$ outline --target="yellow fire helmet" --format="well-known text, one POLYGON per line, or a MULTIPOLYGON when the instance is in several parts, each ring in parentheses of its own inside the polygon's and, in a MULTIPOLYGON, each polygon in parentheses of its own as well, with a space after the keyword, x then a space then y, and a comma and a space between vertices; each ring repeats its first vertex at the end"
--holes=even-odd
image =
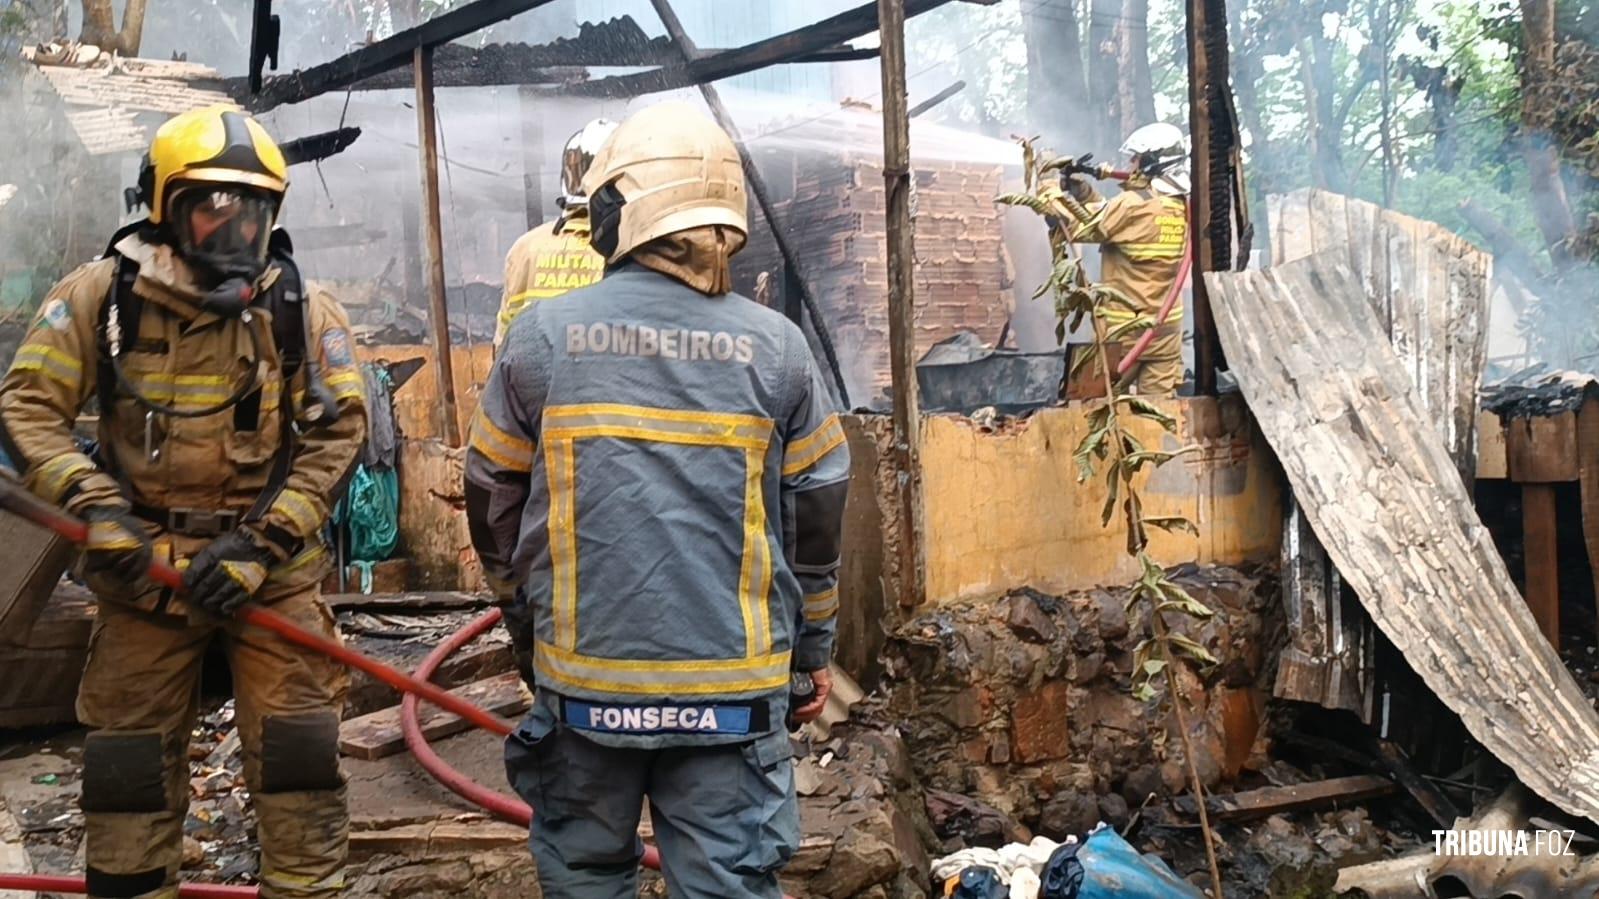
POLYGON ((592 245, 611 263, 658 237, 708 225, 727 226, 743 236, 748 234, 745 183, 738 150, 729 135, 691 105, 671 101, 644 108, 624 121, 606 140, 582 181, 589 200, 592 245))
POLYGON ((148 206, 150 223, 161 226, 177 241, 179 250, 191 260, 223 273, 247 272, 265 260, 268 238, 287 188, 287 164, 280 149, 257 120, 228 106, 218 105, 180 114, 159 127, 144 161, 139 180, 139 196, 148 206))

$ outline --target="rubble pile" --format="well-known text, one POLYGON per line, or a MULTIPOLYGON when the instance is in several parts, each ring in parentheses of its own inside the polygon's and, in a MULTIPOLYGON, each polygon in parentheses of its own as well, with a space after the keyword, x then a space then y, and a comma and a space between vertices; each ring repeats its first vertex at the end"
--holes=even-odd
MULTIPOLYGON (((992 603, 949 606, 918 615, 891 633, 885 654, 888 699, 928 793, 932 822, 947 851, 964 844, 998 846, 1032 831, 1056 839, 1082 835, 1101 820, 1123 827, 1148 798, 1179 793, 1186 783, 1180 745, 1160 703, 1141 703, 1129 694, 1134 651, 1146 632, 1145 622, 1126 616, 1127 590, 1099 589, 1056 598, 1020 590, 992 603)), ((1204 679, 1183 673, 1197 766, 1208 787, 1262 765, 1258 738, 1276 650, 1282 639, 1276 582, 1265 573, 1191 568, 1175 578, 1188 592, 1217 612, 1208 622, 1170 620, 1222 661, 1204 679)))

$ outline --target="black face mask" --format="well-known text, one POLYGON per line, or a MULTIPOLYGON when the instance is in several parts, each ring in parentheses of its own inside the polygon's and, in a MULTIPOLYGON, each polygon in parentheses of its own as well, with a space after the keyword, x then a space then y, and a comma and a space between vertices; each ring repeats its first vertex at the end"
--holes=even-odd
POLYGON ((202 309, 224 318, 239 318, 253 299, 254 291, 253 279, 235 275, 226 278, 205 294, 200 304, 202 309))
POLYGON ((589 238, 591 246, 606 259, 610 259, 619 244, 621 216, 626 200, 613 182, 600 188, 588 201, 588 211, 591 229, 589 238))

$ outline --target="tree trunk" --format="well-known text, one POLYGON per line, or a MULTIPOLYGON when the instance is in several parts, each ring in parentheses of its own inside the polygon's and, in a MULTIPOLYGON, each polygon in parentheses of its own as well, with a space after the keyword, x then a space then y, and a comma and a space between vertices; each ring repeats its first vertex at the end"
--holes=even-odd
POLYGON ((1086 121, 1091 127, 1091 148, 1103 161, 1108 161, 1122 140, 1120 132, 1117 37, 1119 29, 1115 26, 1122 13, 1121 0, 1090 0, 1090 13, 1087 79, 1088 101, 1086 121))
POLYGON ((1298 46, 1302 64, 1301 73, 1304 86, 1314 183, 1317 187, 1347 194, 1347 178, 1344 171, 1340 146, 1340 117, 1333 107, 1335 83, 1331 70, 1331 49, 1323 37, 1313 35, 1303 39, 1298 46))
POLYGON ((128 57, 137 56, 141 44, 147 4, 147 0, 126 0, 121 31, 118 40, 119 50, 122 55, 128 57))
POLYGON ((112 4, 112 0, 82 0, 83 18, 83 28, 79 38, 80 42, 95 46, 108 52, 118 50, 118 38, 112 4))
POLYGON ((1549 118, 1553 111, 1545 100, 1545 86, 1552 83, 1556 50, 1555 25, 1555 0, 1520 0, 1524 43, 1522 79, 1522 151, 1528 166, 1533 198, 1534 216, 1555 264, 1561 267, 1571 264, 1569 245, 1575 234, 1575 226, 1561 177, 1558 150, 1548 129, 1549 118))
POLYGON ((1119 105, 1121 131, 1124 135, 1139 127, 1155 121, 1155 111, 1148 45, 1149 0, 1125 0, 1122 16, 1118 24, 1118 41, 1120 80, 1119 105))
POLYGON ((1059 153, 1080 152, 1067 142, 1081 137, 1073 132, 1084 119, 1086 95, 1081 37, 1073 2, 1055 4, 1035 4, 1023 8, 1025 38, 1028 58, 1027 109, 1031 128, 1042 137, 1042 145, 1059 153))

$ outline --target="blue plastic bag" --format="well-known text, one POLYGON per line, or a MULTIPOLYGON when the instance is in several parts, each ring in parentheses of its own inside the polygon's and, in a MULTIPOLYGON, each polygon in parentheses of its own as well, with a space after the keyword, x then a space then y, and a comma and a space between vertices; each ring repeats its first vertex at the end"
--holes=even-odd
POLYGON ((1143 855, 1119 836, 1113 828, 1103 825, 1082 843, 1063 846, 1052 855, 1044 870, 1041 899, 1205 899, 1202 892, 1176 875, 1163 861, 1152 855, 1143 855))

